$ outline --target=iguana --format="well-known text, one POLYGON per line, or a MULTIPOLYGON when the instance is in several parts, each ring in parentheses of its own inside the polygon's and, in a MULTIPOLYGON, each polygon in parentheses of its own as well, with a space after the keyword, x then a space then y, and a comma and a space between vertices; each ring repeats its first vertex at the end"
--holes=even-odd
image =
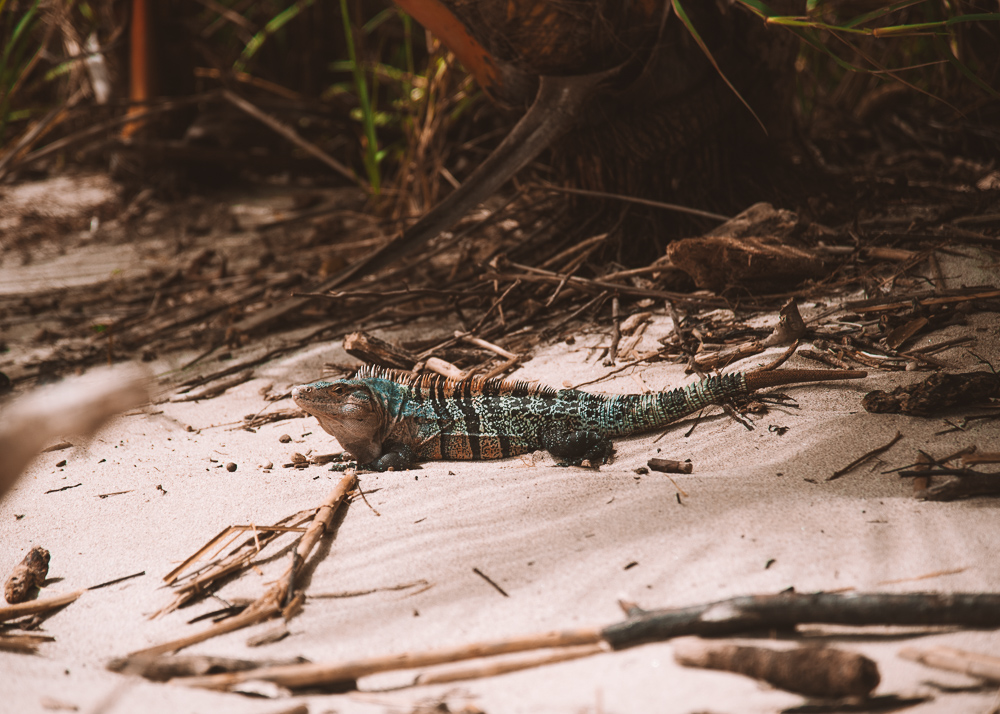
POLYGON ((497 459, 545 449, 566 465, 579 465, 586 459, 593 467, 607 462, 614 452, 612 439, 657 429, 710 405, 745 398, 757 389, 797 383, 866 377, 865 371, 841 370, 789 370, 736 373, 710 377, 681 388, 659 393, 604 396, 571 389, 558 390, 514 380, 471 378, 457 380, 365 366, 353 378, 299 385, 292 390, 292 398, 299 407, 317 418, 322 428, 334 437, 365 468, 379 471, 408 469, 415 461, 497 459))

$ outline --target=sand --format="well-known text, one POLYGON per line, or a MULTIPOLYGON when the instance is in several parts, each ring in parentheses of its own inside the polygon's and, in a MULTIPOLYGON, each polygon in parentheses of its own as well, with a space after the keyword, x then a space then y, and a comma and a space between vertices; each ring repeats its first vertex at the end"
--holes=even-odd
MULTIPOLYGON (((798 404, 751 417, 752 431, 716 410, 704 416, 689 436, 690 420, 666 432, 619 440, 616 460, 598 471, 557 467, 548 455, 491 462, 440 462, 402 473, 361 474, 368 502, 354 501, 337 516, 335 535, 321 542, 307 568, 305 610, 287 625, 291 635, 274 644, 248 648, 247 639, 273 623, 214 638, 184 652, 256 659, 297 657, 330 661, 450 646, 544 631, 606 625, 621 620, 621 596, 648 608, 678 607, 747 594, 797 590, 1000 592, 1000 525, 995 498, 933 504, 914 499, 911 484, 886 470, 914 462, 919 447, 939 457, 971 444, 998 451, 1000 424, 991 420, 945 434, 942 419, 869 414, 859 404, 866 391, 916 382, 926 373, 875 372, 865 381, 783 388, 798 404), (864 452, 887 442, 898 430, 905 437, 888 452, 833 482, 826 478, 864 452), (652 456, 692 460, 692 475, 637 474, 652 456), (505 591, 503 595, 473 571, 483 571, 505 591), (352 597, 320 596, 369 591, 352 597)), ((266 524, 319 504, 342 476, 325 467, 283 468, 293 452, 332 453, 338 446, 310 417, 274 423, 251 433, 240 428, 243 415, 292 406, 288 400, 270 404, 260 394, 269 384, 276 393, 318 377, 324 363, 350 361, 337 343, 322 343, 257 370, 255 378, 216 398, 190 403, 160 403, 117 419, 86 445, 40 456, 0 506, 0 571, 6 574, 36 544, 53 554, 45 597, 142 571, 146 575, 85 594, 42 625, 57 641, 41 645, 38 655, 0 653, 0 699, 4 711, 27 713, 63 706, 86 712, 278 712, 302 702, 313 712, 405 712, 442 700, 452 712, 471 704, 487 712, 773 712, 802 703, 802 698, 736 675, 683 668, 674 663, 671 643, 654 644, 500 676, 443 685, 407 687, 412 671, 360 679, 361 691, 270 700, 146 682, 106 671, 107 660, 207 627, 186 622, 233 599, 259 597, 288 562, 283 546, 266 551, 257 569, 227 583, 214 597, 155 620, 147 617, 171 599, 161 577, 218 532, 231 524, 266 524)), ((998 655, 1000 638, 996 632, 945 631, 903 637, 869 629, 839 640, 811 637, 875 658, 883 679, 876 693, 932 697, 909 712, 985 712, 996 690, 960 688, 975 681, 898 658, 901 647, 943 644, 998 655)), ((515 374, 555 386, 579 383, 608 373, 595 348, 608 343, 605 330, 597 329, 542 349, 515 374)), ((587 389, 612 393, 673 387, 691 380, 680 366, 662 362, 630 369, 587 389)), ((926 343, 971 333, 975 353, 996 363, 1000 357, 996 314, 981 313, 919 339, 926 343)), ((951 261, 946 271, 972 285, 991 278, 980 259, 951 261)), ((967 348, 938 355, 958 370, 981 368, 967 348)), ((659 310, 647 341, 670 330, 670 319, 659 310)), ((782 350, 776 348, 738 365, 743 369, 767 362, 782 350)), ((268 347, 265 340, 233 355, 235 360, 268 347)), ((789 366, 816 367, 797 356, 789 366)))

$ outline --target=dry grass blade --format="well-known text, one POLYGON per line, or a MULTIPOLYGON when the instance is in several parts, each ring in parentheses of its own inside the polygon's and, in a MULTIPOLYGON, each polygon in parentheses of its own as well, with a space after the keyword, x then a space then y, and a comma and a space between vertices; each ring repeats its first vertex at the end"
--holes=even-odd
MULTIPOLYGON (((320 538, 327 530, 337 509, 356 482, 356 475, 350 471, 341 480, 320 506, 292 556, 292 561, 285 573, 271 588, 239 614, 215 624, 205 630, 130 654, 129 658, 145 659, 169 653, 232 631, 262 622, 284 612, 287 618, 290 608, 285 607, 292 595, 295 578, 320 538)), ((235 562, 226 567, 228 572, 242 565, 235 562)))
MULTIPOLYGON (((234 534, 249 531, 254 534, 253 544, 255 551, 259 551, 259 545, 264 542, 259 534, 277 534, 290 531, 303 532, 302 528, 295 526, 288 527, 279 525, 269 526, 244 526, 229 526, 212 539, 163 578, 165 583, 172 584, 176 581, 181 573, 224 540, 234 534)), ((296 516, 291 516, 281 520, 290 520, 296 516)), ((243 545, 249 545, 252 543, 248 542, 243 545)), ((302 519, 301 523, 307 519, 302 519)))

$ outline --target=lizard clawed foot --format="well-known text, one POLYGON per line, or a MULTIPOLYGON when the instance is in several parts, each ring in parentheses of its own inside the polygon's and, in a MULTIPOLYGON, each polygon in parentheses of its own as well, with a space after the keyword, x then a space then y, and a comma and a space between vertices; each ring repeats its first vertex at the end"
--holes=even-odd
POLYGON ((395 442, 386 442, 382 447, 386 450, 380 457, 368 463, 362 465, 363 468, 378 472, 395 471, 401 471, 410 469, 416 460, 416 455, 408 445, 395 442))
POLYGON ((579 430, 566 433, 559 433, 547 435, 544 440, 546 449, 555 457, 560 460, 557 466, 582 466, 584 462, 588 462, 589 467, 598 470, 600 465, 608 463, 615 451, 611 441, 597 432, 585 430, 579 430))

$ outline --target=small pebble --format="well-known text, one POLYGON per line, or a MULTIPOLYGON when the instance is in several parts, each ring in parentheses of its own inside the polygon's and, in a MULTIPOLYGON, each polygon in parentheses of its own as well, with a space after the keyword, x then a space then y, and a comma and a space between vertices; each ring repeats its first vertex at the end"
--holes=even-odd
POLYGON ((267 462, 267 463, 263 465, 263 469, 268 470, 273 469, 273 462, 267 462))
POLYGON ((235 472, 238 468, 236 463, 230 462, 225 465, 228 472, 235 472))
POLYGON ((282 434, 278 439, 280 443, 290 443, 292 440, 291 436, 287 434, 282 434))

